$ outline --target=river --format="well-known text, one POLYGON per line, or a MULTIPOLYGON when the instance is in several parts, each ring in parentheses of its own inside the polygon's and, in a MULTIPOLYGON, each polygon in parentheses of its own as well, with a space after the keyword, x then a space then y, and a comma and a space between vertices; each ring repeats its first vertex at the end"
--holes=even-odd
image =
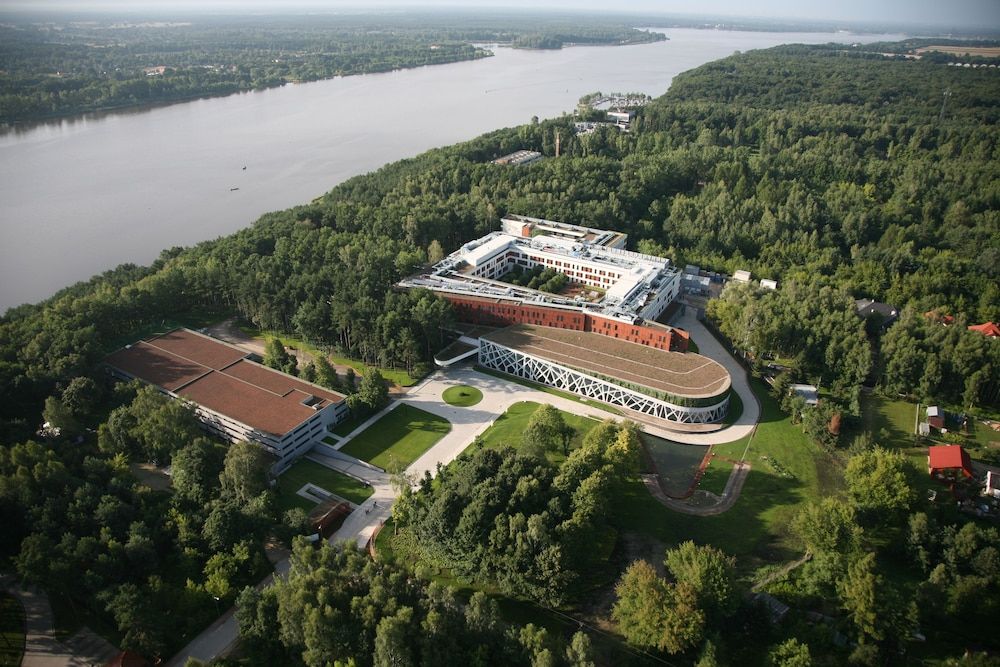
POLYGON ((497 48, 493 58, 386 73, 346 77, 135 111, 95 114, 0 131, 0 309, 45 298, 62 287, 126 262, 149 263, 165 248, 212 239, 251 224, 260 214, 307 202, 346 179, 431 148, 469 139, 485 132, 571 111, 581 95, 595 91, 645 92, 655 97, 666 91, 674 75, 732 53, 782 44, 894 40, 903 35, 854 35, 846 33, 776 33, 663 28, 670 41, 625 47, 573 47, 552 52, 497 48))

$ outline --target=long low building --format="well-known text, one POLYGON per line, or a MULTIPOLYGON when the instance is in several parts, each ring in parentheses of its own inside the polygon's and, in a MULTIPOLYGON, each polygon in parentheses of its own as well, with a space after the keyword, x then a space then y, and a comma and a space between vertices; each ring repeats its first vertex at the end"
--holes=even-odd
POLYGON ((727 370, 718 362, 698 354, 673 352, 588 332, 522 324, 485 334, 479 338, 479 365, 668 421, 682 423, 713 423, 723 420, 728 410, 731 378, 727 370))
POLYGON ((278 459, 273 470, 279 472, 326 435, 327 427, 346 418, 348 410, 344 395, 269 368, 251 360, 248 353, 232 345, 188 329, 177 329, 125 347, 109 355, 105 361, 115 375, 124 379, 137 379, 155 386, 165 394, 190 402, 207 430, 229 441, 249 440, 257 443, 278 459))

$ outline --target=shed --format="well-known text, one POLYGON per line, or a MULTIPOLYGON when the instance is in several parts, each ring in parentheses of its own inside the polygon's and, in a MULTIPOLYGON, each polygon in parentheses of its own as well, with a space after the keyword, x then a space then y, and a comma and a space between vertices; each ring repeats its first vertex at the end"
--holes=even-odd
POLYGON ((734 274, 733 279, 738 282, 748 283, 751 279, 751 272, 746 270, 737 270, 734 274))
POLYGON ((763 605, 768 611, 774 623, 780 623, 790 611, 790 607, 780 600, 765 592, 759 592, 754 595, 754 600, 763 605))
POLYGON ((777 290, 777 281, 770 279, 761 279, 760 284, 762 288, 772 290, 777 290))
POLYGON ((790 392, 795 395, 800 396, 804 399, 806 404, 814 406, 818 404, 818 389, 816 386, 807 384, 791 384, 789 387, 790 392))
POLYGON ((928 406, 926 410, 927 422, 930 426, 939 430, 944 428, 944 413, 939 406, 928 406))
POLYGON ((961 477, 971 478, 973 475, 970 456, 960 445, 940 445, 928 447, 928 469, 930 475, 943 478, 954 479, 961 477))

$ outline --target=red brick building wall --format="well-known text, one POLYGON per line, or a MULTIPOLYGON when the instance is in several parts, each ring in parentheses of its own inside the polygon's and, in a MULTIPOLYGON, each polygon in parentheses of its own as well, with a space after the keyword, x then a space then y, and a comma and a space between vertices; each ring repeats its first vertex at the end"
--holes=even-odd
POLYGON ((473 324, 491 326, 508 326, 522 323, 590 332, 645 345, 662 350, 687 351, 687 337, 682 331, 643 325, 634 325, 590 314, 536 305, 526 305, 489 299, 441 294, 453 304, 457 320, 473 324))

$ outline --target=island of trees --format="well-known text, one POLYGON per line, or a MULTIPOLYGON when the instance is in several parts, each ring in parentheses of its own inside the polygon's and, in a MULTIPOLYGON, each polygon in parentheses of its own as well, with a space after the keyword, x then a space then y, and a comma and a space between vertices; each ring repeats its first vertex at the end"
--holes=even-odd
MULTIPOLYGON (((998 162, 1000 80, 995 71, 884 57, 850 48, 794 46, 736 55, 679 76, 668 94, 641 109, 628 134, 609 127, 575 138, 569 117, 501 130, 354 178, 307 205, 270 214, 230 237, 166 251, 149 267, 125 265, 63 290, 42 303, 10 309, 0 320, 0 547, 7 566, 118 630, 123 646, 167 656, 214 617, 214 598, 237 601, 245 664, 563 664, 895 664, 995 664, 976 651, 999 649, 993 628, 1000 584, 996 526, 958 511, 953 503, 927 501, 924 458, 865 421, 863 405, 882 396, 937 401, 985 418, 1000 409, 1000 345, 964 325, 1000 319, 1000 200, 998 162), (645 465, 631 429, 610 421, 572 438, 551 412, 499 447, 473 445, 460 459, 402 495, 392 530, 415 545, 413 562, 373 562, 351 550, 317 549, 296 542, 303 516, 278 512, 254 447, 221 445, 200 436, 187 409, 135 385, 110 386, 95 366, 104 353, 171 320, 191 323, 233 315, 371 365, 414 368, 440 349, 451 308, 430 292, 392 290, 399 277, 492 229, 508 211, 626 231, 639 249, 726 273, 741 269, 781 281, 778 291, 732 286, 708 307, 709 320, 756 372, 781 367, 774 391, 753 380, 764 414, 753 445, 771 447, 767 460, 757 458, 742 497, 725 516, 692 519, 652 502, 639 477, 645 465), (290 577, 262 593, 246 587, 266 572, 265 537, 294 545, 290 577), (173 463, 174 491, 154 491, 136 480, 129 463, 173 463), (859 319, 852 299, 864 297, 893 304, 902 314, 887 330, 859 319), (803 413, 780 388, 797 379, 821 384, 826 408, 803 413), (524 147, 550 158, 515 170, 491 165, 491 159, 524 147), (761 592, 797 609, 783 621, 761 592), (35 433, 45 419, 62 427, 59 435, 35 433), (830 430, 834 411, 844 428, 830 430)), ((359 402, 383 400, 380 384, 372 375, 359 402)), ((268 361, 284 367, 289 360, 274 346, 268 361)))

